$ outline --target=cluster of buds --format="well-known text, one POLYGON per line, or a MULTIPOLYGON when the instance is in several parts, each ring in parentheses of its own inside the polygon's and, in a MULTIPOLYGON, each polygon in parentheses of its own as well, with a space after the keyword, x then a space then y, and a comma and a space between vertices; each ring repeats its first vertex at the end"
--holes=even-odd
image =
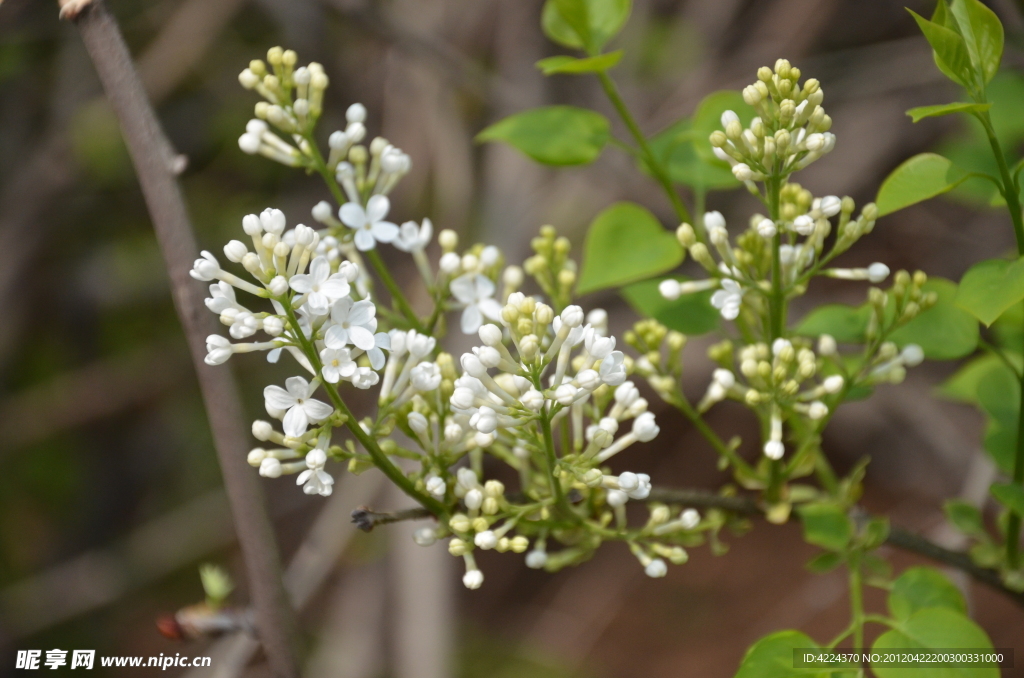
POLYGON ((889 276, 889 269, 885 264, 876 262, 865 268, 843 269, 825 269, 825 265, 852 245, 861 235, 870 232, 878 212, 873 204, 867 204, 857 219, 850 218, 855 207, 852 199, 826 196, 809 200, 807 209, 790 220, 774 221, 756 213, 747 228, 739 234, 733 244, 724 216, 716 211, 703 214, 703 229, 707 242, 700 239, 697 232, 690 224, 684 223, 677 230, 677 238, 690 254, 711 276, 707 279, 682 281, 668 278, 659 283, 659 291, 665 299, 674 300, 682 295, 715 289, 710 301, 726 320, 736 320, 745 307, 755 314, 764 312, 763 295, 771 285, 766 281, 773 264, 772 241, 780 231, 787 232, 789 242, 778 244, 779 276, 788 298, 805 292, 808 280, 815 275, 877 283, 889 276), (833 229, 831 219, 836 217, 839 235, 830 251, 824 252, 825 240, 833 229))
POLYGON ((743 98, 758 114, 745 130, 736 112, 726 111, 721 118, 723 130, 712 132, 710 139, 716 156, 731 165, 734 176, 742 182, 763 181, 768 175, 786 175, 804 167, 834 149, 835 137, 830 131, 832 121, 822 108, 823 92, 818 81, 812 78, 799 85, 800 71, 783 58, 776 62, 774 70, 767 67, 758 70, 758 81, 743 89, 743 98))
MULTIPOLYGON (((332 133, 325 156, 313 140, 328 80, 317 63, 296 69, 296 54, 277 48, 242 72, 240 82, 263 97, 239 144, 244 151, 317 172, 326 182, 336 204, 321 200, 311 211, 318 228, 287 225, 284 213, 270 209, 242 220, 248 241, 232 240, 223 250, 251 279, 224 270, 208 251, 195 264, 192 277, 213 283, 207 305, 240 341, 264 332, 266 341, 245 342, 210 336, 208 363, 221 364, 236 352, 267 351, 272 362, 286 351, 307 374, 264 389, 265 411, 282 425, 254 421, 253 436, 262 443, 247 458, 268 479, 294 474, 306 494, 329 495, 334 485, 326 463, 342 460, 354 474, 375 465, 441 520, 414 535, 423 547, 447 538, 449 552, 465 561, 464 585, 475 590, 485 579, 475 557, 479 550, 524 554, 527 567, 553 570, 585 560, 607 539, 624 540, 649 577, 660 577, 688 559, 684 546, 700 542, 705 530, 713 537, 725 519, 652 502, 652 481, 648 474, 610 467, 628 447, 656 439, 661 429, 638 385, 644 379, 660 398, 695 417, 728 397, 748 404, 765 424, 764 456, 775 461, 785 456, 784 423, 804 429, 824 420, 852 381, 833 339, 821 336, 816 354, 807 340, 775 336, 734 349, 729 341, 711 348, 718 367, 703 398, 693 409, 680 388, 685 337, 653 320, 641 320, 623 338, 638 354, 629 359, 608 330, 608 313, 572 304, 577 275, 568 240, 546 225, 531 242, 534 253, 520 266, 508 265, 499 249, 479 243, 461 251, 454 231, 438 232, 439 259, 427 258, 435 233, 431 221, 392 223, 388 195, 410 167, 409 157, 379 136, 363 147, 367 110, 358 103, 347 108, 345 129, 332 133), (425 320, 415 313, 375 250, 382 243, 412 255, 434 306, 425 320), (345 382, 358 389, 378 387, 376 415, 355 421, 338 386, 345 382), (439 343, 450 311, 458 312, 461 331, 481 341, 456 360, 439 343), (628 526, 626 504, 646 501, 649 517, 643 527, 628 526), (268 301, 269 310, 252 310, 238 303, 236 289, 268 301), (373 279, 387 287, 394 309, 377 311, 373 279), (528 275, 542 293, 532 296, 521 291, 528 275), (351 436, 335 443, 336 429, 347 429, 351 436), (505 491, 510 478, 518 478, 518 487, 505 491)), ((771 304, 803 293, 812 275, 880 283, 890 272, 883 263, 856 270, 824 267, 872 227, 878 211, 869 203, 855 220, 852 199, 814 195, 785 178, 833 147, 816 80, 798 87, 799 71, 782 60, 743 93, 760 115, 745 131, 734 113, 723 115, 724 130, 711 137, 717 152, 745 182, 766 178, 774 191, 769 218, 757 214, 733 243, 721 213, 707 212, 699 229, 683 224, 676 232, 680 242, 710 274, 706 280, 665 280, 659 289, 667 299, 708 289, 722 316, 748 329, 766 327, 771 304), (828 254, 823 246, 834 227, 839 235, 828 254)), ((875 356, 857 383, 893 380, 922 357, 916 346, 897 351, 886 335, 935 301, 920 288, 925 279, 900 272, 891 291, 871 290, 872 319, 866 332, 875 356)))
POLYGON ((298 58, 296 52, 275 47, 268 50, 266 63, 256 58, 239 75, 239 81, 244 88, 255 91, 264 99, 255 105, 255 117, 246 125, 246 131, 239 139, 239 147, 247 154, 259 154, 284 165, 334 172, 338 182, 352 203, 363 204, 373 195, 387 195, 411 168, 410 157, 381 137, 374 138, 367 148, 359 144, 366 136, 366 107, 356 102, 346 110, 346 128, 332 133, 329 138, 329 154, 325 160, 313 140, 313 132, 322 112, 324 94, 329 82, 321 64, 315 62, 296 68, 298 58))

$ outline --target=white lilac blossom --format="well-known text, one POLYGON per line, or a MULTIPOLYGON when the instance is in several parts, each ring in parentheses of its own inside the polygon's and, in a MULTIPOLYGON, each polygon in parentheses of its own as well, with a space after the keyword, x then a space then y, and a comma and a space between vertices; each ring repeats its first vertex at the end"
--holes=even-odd
POLYGON ((350 292, 350 282, 354 281, 356 272, 350 265, 337 273, 332 273, 330 264, 325 257, 316 257, 311 261, 309 274, 295 274, 288 281, 291 288, 297 292, 307 295, 305 303, 314 315, 322 315, 326 314, 331 304, 348 296, 350 292))
POLYGON ((501 305, 493 298, 496 290, 494 282, 484 275, 476 273, 469 273, 453 280, 450 285, 451 292, 458 302, 464 305, 460 325, 464 334, 475 334, 485 320, 500 321, 501 305))
MULTIPOLYGON (((268 479, 293 474, 305 493, 328 496, 334 484, 327 462, 344 462, 356 474, 374 465, 438 519, 413 537, 423 547, 440 542, 465 563, 464 585, 475 590, 485 581, 474 555, 478 550, 524 554, 526 567, 553 570, 585 560, 611 535, 625 542, 648 577, 661 577, 688 558, 683 546, 722 526, 722 515, 659 500, 649 475, 628 465, 631 452, 661 435, 659 406, 675 407, 698 425, 740 487, 762 491, 764 504, 800 494, 786 486, 818 451, 821 429, 852 388, 896 382, 925 356, 919 347, 885 341, 891 331, 935 302, 922 274, 894 273, 880 261, 861 268, 832 268, 832 260, 873 229, 878 210, 870 203, 855 217, 853 199, 829 195, 817 197, 788 178, 834 148, 821 87, 782 59, 742 93, 756 115, 745 125, 737 113, 726 110, 710 140, 714 152, 765 206, 769 214, 752 214, 744 230, 715 210, 703 214, 697 228, 682 223, 675 236, 705 274, 697 279, 665 278, 657 287, 666 300, 704 292, 724 320, 736 322, 737 338, 713 344, 707 353, 715 365, 702 400, 691 405, 682 386, 684 335, 648 317, 614 337, 606 311, 575 304, 578 267, 570 257, 570 242, 545 225, 530 243, 535 253, 520 265, 508 265, 498 248, 481 242, 460 249, 458 234, 445 228, 438 233, 439 258, 427 260, 435 228, 429 219, 391 223, 388 195, 412 165, 408 156, 383 137, 367 138, 368 112, 360 103, 348 106, 343 127, 327 134, 317 130, 328 80, 320 64, 298 66, 295 53, 275 48, 241 72, 240 83, 262 97, 239 143, 242 150, 324 177, 335 202, 321 201, 310 211, 318 227, 289 226, 283 212, 270 208, 242 219, 243 235, 223 247, 225 265, 205 251, 190 274, 210 284, 207 306, 229 330, 207 338, 207 363, 220 365, 237 353, 267 351, 270 360, 289 354, 302 373, 264 391, 267 413, 283 422, 281 432, 267 420, 253 423, 253 435, 262 445, 248 454, 248 462, 268 479), (862 364, 854 364, 832 336, 807 337, 789 331, 787 305, 818 275, 879 285, 892 275, 891 290, 870 289, 862 364), (705 412, 727 399, 744 404, 760 422, 762 459, 748 463, 702 419, 705 412), (410 255, 426 287, 426 294, 406 295, 374 249, 385 242, 410 255), (455 358, 438 341, 457 315, 461 331, 480 342, 455 358), (345 404, 349 389, 376 389, 377 410, 357 420, 345 404), (627 503, 646 503, 648 522, 637 526, 627 503), (495 461, 508 465, 511 490, 491 475, 495 461), (384 288, 393 303, 377 308, 376 290, 384 288), (314 148, 327 135, 327 149, 314 148)), ((769 521, 790 512, 771 505, 769 521)))
POLYGON ((399 235, 399 227, 393 223, 384 220, 390 209, 390 200, 384 195, 375 195, 368 199, 365 209, 360 203, 350 202, 343 204, 339 211, 339 218, 344 224, 355 231, 354 242, 357 248, 362 251, 374 249, 377 242, 390 243, 399 235))
POLYGON ((305 433, 310 423, 318 423, 332 414, 333 408, 329 405, 312 397, 318 387, 316 381, 311 383, 301 377, 289 377, 284 388, 274 385, 267 386, 264 391, 266 409, 271 416, 281 415, 285 434, 292 437, 300 437, 305 433))

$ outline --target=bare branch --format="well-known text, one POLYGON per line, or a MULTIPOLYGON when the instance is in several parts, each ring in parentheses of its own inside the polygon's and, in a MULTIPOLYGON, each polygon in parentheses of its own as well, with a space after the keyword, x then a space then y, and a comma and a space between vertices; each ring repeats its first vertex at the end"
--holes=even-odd
POLYGON ((400 510, 392 513, 382 512, 376 512, 364 506, 351 511, 351 522, 364 532, 370 532, 376 525, 380 525, 409 520, 416 520, 433 516, 427 509, 420 507, 400 510))
POLYGON ((273 671, 278 676, 290 677, 298 675, 295 653, 295 620, 283 587, 278 553, 259 481, 245 461, 246 434, 242 422, 242 408, 230 370, 205 365, 205 338, 215 330, 214 318, 204 308, 201 286, 195 284, 187 272, 198 253, 189 216, 174 173, 176 154, 161 129, 117 24, 101 0, 96 0, 79 13, 76 24, 120 124, 141 185, 170 278, 176 310, 185 329, 207 411, 250 582, 257 628, 273 671))

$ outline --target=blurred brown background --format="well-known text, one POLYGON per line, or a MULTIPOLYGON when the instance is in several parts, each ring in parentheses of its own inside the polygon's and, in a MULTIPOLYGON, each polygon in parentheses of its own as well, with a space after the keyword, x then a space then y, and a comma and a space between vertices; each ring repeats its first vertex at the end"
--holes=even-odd
MULTIPOLYGON (((213 654, 218 676, 264 674, 258 654, 246 670, 244 646, 221 643, 174 643, 157 635, 153 619, 202 598, 196 565, 220 562, 239 579, 238 602, 245 603, 244 577, 199 396, 143 202, 117 128, 74 28, 58 23, 56 4, 39 0, 5 0, 0 18, 0 673, 12 672, 14 649, 94 648, 102 655, 213 654)), ((540 167, 507 147, 474 145, 473 134, 504 115, 545 103, 574 103, 613 115, 595 80, 543 77, 532 64, 559 51, 539 31, 540 0, 110 0, 172 141, 190 160, 183 182, 200 241, 212 250, 237 233, 242 215, 274 205, 299 222, 326 193, 317 179, 241 154, 236 143, 255 100, 237 85, 236 73, 275 44, 297 49, 301 61, 320 60, 332 80, 322 132, 338 127, 349 102, 367 104, 370 134, 382 134, 413 156, 414 168, 395 193, 393 215, 401 220, 431 217, 436 226, 503 247, 510 260, 521 259, 539 225, 551 222, 579 244, 593 215, 617 199, 643 202, 672 227, 671 211, 655 185, 612 147, 591 167, 558 171, 540 167)), ((286 563, 299 551, 326 580, 305 573, 311 598, 302 616, 308 675, 358 678, 731 676, 746 646, 769 631, 795 626, 825 641, 843 628, 848 617, 844 574, 810 575, 802 567, 816 550, 802 543, 797 527, 757 525, 720 558, 699 547, 663 581, 649 580, 622 545, 607 544, 591 562, 554 576, 527 570, 516 555, 484 554, 486 584, 473 593, 459 585, 459 563, 438 546, 426 551, 411 544, 409 524, 353 535, 346 513, 358 504, 405 507, 372 473, 340 481, 331 500, 304 497, 288 478, 265 483, 286 563), (319 524, 331 547, 299 550, 326 503, 334 517, 319 524)), ((836 150, 797 178, 814 192, 871 201, 882 178, 906 156, 960 139, 966 133, 952 117, 911 125, 904 109, 953 100, 959 94, 940 76, 903 3, 890 0, 635 0, 632 18, 617 42, 628 54, 613 74, 648 134, 692 113, 702 95, 750 83, 757 67, 784 56, 822 82, 838 139, 836 150)), ((961 544, 942 526, 941 501, 956 494, 981 503, 993 472, 979 444, 982 420, 972 409, 932 398, 934 387, 956 367, 932 362, 912 371, 906 383, 842 410, 828 431, 828 450, 841 471, 870 454, 866 506, 954 548, 961 544)), ((957 279, 971 263, 1012 245, 1005 215, 956 200, 935 200, 886 218, 843 259, 853 266, 873 261, 957 279)), ((688 425, 663 413, 658 441, 630 451, 628 467, 650 471, 657 484, 713 488, 724 482, 710 449, 688 425)), ((975 616, 1000 647, 1016 647, 1024 665, 1024 611, 985 589, 964 581, 975 616)), ((280 380, 287 370, 244 355, 233 362, 253 417, 260 416, 262 386, 280 380)), ((1024 67, 1024 3, 991 0, 1008 30, 1006 68, 1024 67)), ((744 434, 748 454, 756 432, 741 408, 724 405, 709 416, 719 431, 744 434)), ((755 203, 743 191, 712 193, 708 206, 743 224, 755 203)), ((710 373, 701 338, 688 347, 687 390, 699 397, 710 373)), ((837 284, 812 289, 793 317, 825 299, 859 303, 863 288, 837 284)), ((635 319, 617 296, 601 293, 583 301, 610 309, 617 332, 635 319)), ((917 561, 893 552, 898 569, 917 561)), ((912 8, 929 14, 932 3, 913 1, 912 8)), ((108 669, 120 676, 148 670, 108 669)))

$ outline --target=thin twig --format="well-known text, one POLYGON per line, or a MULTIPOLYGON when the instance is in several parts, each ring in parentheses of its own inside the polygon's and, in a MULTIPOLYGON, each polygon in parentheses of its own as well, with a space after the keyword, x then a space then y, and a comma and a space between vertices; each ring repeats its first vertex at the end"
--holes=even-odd
POLYGON ((427 509, 420 507, 405 509, 390 513, 386 512, 376 512, 366 507, 361 507, 351 511, 351 522, 364 532, 371 532, 375 526, 409 520, 417 520, 433 516, 427 509))
POLYGON ((295 647, 295 620, 284 589, 276 544, 258 478, 246 464, 244 452, 247 439, 242 423, 242 408, 230 370, 205 365, 205 339, 215 328, 213 317, 203 307, 202 288, 187 275, 197 250, 189 216, 175 176, 176 154, 161 130, 117 24, 101 0, 94 0, 74 19, 118 120, 135 167, 169 274, 176 309, 186 332, 214 438, 243 556, 246 562, 259 634, 274 674, 287 678, 298 675, 295 647))

